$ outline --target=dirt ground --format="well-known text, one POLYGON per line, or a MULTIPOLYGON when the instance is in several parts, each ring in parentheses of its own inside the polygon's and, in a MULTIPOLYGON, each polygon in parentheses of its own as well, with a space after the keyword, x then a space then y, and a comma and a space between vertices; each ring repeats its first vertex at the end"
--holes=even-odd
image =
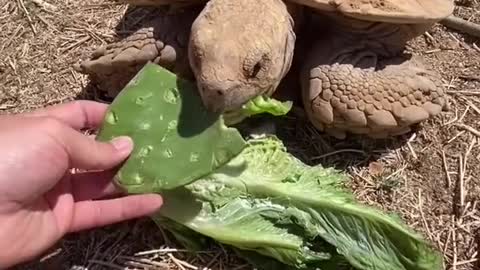
MULTIPOLYGON (((411 53, 422 55, 442 76, 450 98, 450 110, 421 125, 419 129, 403 138, 374 141, 355 137, 341 141, 320 134, 302 117, 291 116, 281 121, 280 134, 290 151, 309 164, 319 164, 345 169, 352 176, 352 187, 363 202, 399 213, 408 224, 423 234, 443 253, 447 269, 464 270, 480 269, 480 216, 478 203, 480 198, 480 124, 477 120, 480 114, 480 40, 448 29, 439 24, 410 43, 408 49, 411 53)), ((126 10, 126 6, 100 0, 73 1, 69 0, 0 0, 0 114, 15 113, 80 98, 93 98, 92 93, 85 90, 89 79, 72 68, 79 59, 86 59, 94 49, 116 39, 115 27, 126 10)), ((70 235, 40 258, 17 269, 252 269, 249 265, 233 256, 222 246, 197 254, 189 254, 173 243, 171 238, 146 218, 103 228, 70 235)), ((480 24, 480 2, 476 0, 457 1, 455 15, 480 24)))

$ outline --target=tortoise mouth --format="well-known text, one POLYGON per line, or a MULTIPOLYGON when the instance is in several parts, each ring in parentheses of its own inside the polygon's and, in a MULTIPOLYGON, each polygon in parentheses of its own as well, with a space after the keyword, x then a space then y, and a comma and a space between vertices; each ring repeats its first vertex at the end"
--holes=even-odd
POLYGON ((244 106, 248 104, 248 103, 261 96, 265 95, 265 93, 269 92, 267 88, 266 90, 263 91, 250 96, 247 98, 243 99, 243 101, 235 104, 231 104, 228 106, 226 106, 222 113, 229 113, 237 111, 243 109, 244 106))
POLYGON ((205 85, 199 85, 198 89, 199 89, 202 101, 207 110, 213 113, 223 114, 224 113, 228 113, 240 110, 253 99, 271 92, 271 87, 265 88, 260 91, 256 88, 245 87, 240 85, 233 85, 227 88, 213 87, 205 88, 205 85))

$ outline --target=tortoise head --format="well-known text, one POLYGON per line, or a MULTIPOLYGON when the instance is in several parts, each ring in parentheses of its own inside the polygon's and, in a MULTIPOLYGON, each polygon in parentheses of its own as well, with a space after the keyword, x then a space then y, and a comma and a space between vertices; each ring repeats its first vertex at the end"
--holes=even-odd
POLYGON ((271 94, 288 71, 291 65, 295 40, 295 35, 293 31, 293 21, 282 0, 238 0, 234 1, 216 0, 210 0, 192 25, 189 46, 189 59, 204 105, 211 111, 220 113, 236 109, 260 94, 271 94))

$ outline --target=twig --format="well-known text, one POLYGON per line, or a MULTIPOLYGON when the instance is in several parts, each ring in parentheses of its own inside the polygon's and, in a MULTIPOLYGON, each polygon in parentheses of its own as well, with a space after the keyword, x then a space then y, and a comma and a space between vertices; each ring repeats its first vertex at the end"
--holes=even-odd
POLYGON ((480 131, 477 130, 472 127, 468 126, 468 125, 456 123, 457 124, 453 124, 456 126, 467 131, 468 131, 474 135, 478 137, 480 137, 480 131))
POLYGON ((386 177, 385 180, 388 180, 394 176, 398 175, 400 172, 404 171, 407 167, 407 165, 404 165, 403 167, 397 170, 393 173, 386 177))
POLYGON ((480 25, 470 22, 458 17, 452 15, 448 17, 439 22, 447 27, 466 33, 473 36, 480 37, 480 25))
POLYGON ((5 110, 16 107, 16 105, 10 104, 3 104, 1 105, 0 106, 0 110, 5 110))
POLYGON ((64 53, 68 51, 69 50, 73 49, 73 48, 82 44, 90 40, 91 38, 91 36, 85 36, 85 37, 81 39, 67 47, 61 50, 62 53, 64 53))
POLYGON ((448 246, 451 239, 453 233, 453 229, 451 228, 449 228, 447 234, 447 238, 443 245, 443 248, 442 253, 444 257, 446 257, 448 246))
POLYGON ((456 37, 450 32, 448 32, 448 35, 457 42, 457 44, 464 46, 465 46, 464 43, 463 43, 456 37))
POLYGON ((221 256, 222 253, 220 252, 218 252, 207 264, 204 268, 207 268, 208 269, 215 263, 219 256, 221 256))
POLYGON ((453 270, 456 270, 457 268, 458 256, 457 241, 456 228, 455 230, 456 225, 455 220, 455 216, 452 216, 452 235, 453 253, 453 261, 452 266, 453 270))
POLYGON ((42 262, 45 261, 51 258, 56 256, 63 251, 61 248, 59 248, 54 251, 48 254, 47 254, 38 261, 42 262))
POLYGON ((465 164, 464 160, 461 155, 460 157, 459 155, 459 171, 458 175, 459 187, 459 200, 460 208, 462 209, 464 205, 464 184, 465 170, 464 172, 465 164))
POLYGON ((173 262, 179 267, 183 269, 185 269, 185 267, 195 270, 199 268, 197 267, 196 267, 184 261, 180 260, 176 258, 170 253, 168 253, 168 255, 173 262))
POLYGON ((415 161, 416 159, 417 161, 418 157, 415 152, 411 144, 412 141, 416 138, 416 134, 414 134, 408 139, 407 144, 407 146, 409 149, 415 161))
POLYGON ((467 107, 463 113, 458 120, 458 122, 462 122, 464 118, 470 109, 470 106, 467 106, 467 107))
POLYGON ((465 75, 459 75, 458 77, 465 80, 470 81, 480 81, 480 76, 474 75, 469 75, 463 74, 465 75))
POLYGON ((176 266, 182 270, 186 270, 184 266, 183 268, 183 266, 179 261, 179 260, 175 258, 172 254, 168 253, 168 255, 172 261, 176 266))
POLYGON ((464 97, 461 97, 461 99, 465 101, 468 105, 470 107, 474 110, 479 114, 480 114, 480 108, 479 108, 468 99, 464 97))
POLYGON ((127 261, 129 260, 132 261, 144 264, 147 264, 157 266, 161 268, 162 269, 168 269, 168 264, 161 262, 154 261, 144 258, 139 258, 128 256, 118 256, 118 259, 123 259, 127 261))
POLYGON ((474 258, 472 259, 471 259, 463 261, 457 262, 456 265, 457 266, 468 264, 471 264, 477 261, 479 259, 474 258))
POLYGON ((23 0, 18 0, 18 3, 25 14, 29 23, 30 26, 35 36, 37 33, 37 32, 35 28, 32 20, 29 13, 24 4, 23 0))
MULTIPOLYGON (((132 261, 126 261, 123 263, 127 266, 135 267, 135 269, 149 269, 151 266, 152 265, 141 263, 142 262, 132 261)), ((167 267, 166 269, 168 269, 167 267)))
POLYGON ((433 239, 432 234, 428 225, 428 223, 425 217, 423 210, 423 202, 422 198, 421 189, 418 189, 418 205, 420 214, 425 228, 427 232, 428 236, 431 240, 433 239))
POLYGON ((467 131, 463 130, 459 132, 446 142, 445 144, 449 144, 455 140, 460 136, 466 132, 467 131))
POLYGON ((164 249, 159 249, 144 251, 136 253, 134 254, 137 256, 141 256, 154 254, 163 253, 188 253, 192 252, 197 253, 211 253, 213 252, 205 251, 190 251, 185 249, 167 248, 162 248, 164 249))
POLYGON ((466 197, 465 190, 465 176, 467 168, 468 160, 468 158, 472 150, 476 143, 476 138, 474 137, 471 141, 466 152, 465 152, 463 160, 462 159, 460 155, 460 157, 459 163, 460 161, 459 168, 459 174, 460 202, 460 207, 463 208, 465 203, 465 195, 466 197))
POLYGON ((435 40, 429 32, 427 32, 429 31, 425 32, 425 35, 429 41, 433 44, 436 43, 435 40))
POLYGON ((318 156, 312 157, 312 161, 324 158, 329 156, 334 155, 341 153, 345 153, 349 152, 353 153, 357 153, 361 154, 366 155, 366 152, 362 151, 363 150, 351 149, 343 149, 339 150, 328 153, 318 156))
POLYGON ((373 187, 377 186, 373 183, 373 182, 359 174, 357 171, 354 171, 354 174, 363 180, 368 184, 373 187))
POLYGON ((473 96, 480 96, 480 91, 452 91, 448 90, 450 91, 445 91, 449 94, 459 94, 473 96))
POLYGON ((49 28, 58 33, 61 32, 58 29, 49 22, 41 15, 36 13, 35 16, 41 21, 49 28))
POLYGON ((474 49, 478 51, 479 52, 480 52, 480 48, 476 43, 472 43, 474 44, 472 45, 474 49))
POLYGON ((445 153, 442 149, 442 154, 443 164, 447 179, 447 185, 449 189, 451 186, 452 181, 451 180, 450 173, 448 169, 448 166, 445 153))
POLYGON ((440 49, 436 48, 438 49, 434 49, 425 51, 425 54, 430 54, 434 53, 439 52, 442 50, 440 49))
POLYGON ((59 9, 54 5, 49 3, 43 0, 33 0, 31 1, 40 7, 47 10, 53 11, 57 11, 59 9))

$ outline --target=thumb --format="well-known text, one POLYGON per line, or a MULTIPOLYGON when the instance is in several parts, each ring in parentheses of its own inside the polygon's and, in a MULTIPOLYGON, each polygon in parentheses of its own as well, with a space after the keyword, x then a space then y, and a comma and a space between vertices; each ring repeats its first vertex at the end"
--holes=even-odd
POLYGON ((130 154, 133 149, 133 141, 128 137, 118 137, 109 142, 100 142, 84 135, 73 129, 66 127, 61 134, 57 133, 60 140, 61 140, 70 160, 70 167, 73 167, 86 170, 105 170, 113 168, 125 160, 130 154))

